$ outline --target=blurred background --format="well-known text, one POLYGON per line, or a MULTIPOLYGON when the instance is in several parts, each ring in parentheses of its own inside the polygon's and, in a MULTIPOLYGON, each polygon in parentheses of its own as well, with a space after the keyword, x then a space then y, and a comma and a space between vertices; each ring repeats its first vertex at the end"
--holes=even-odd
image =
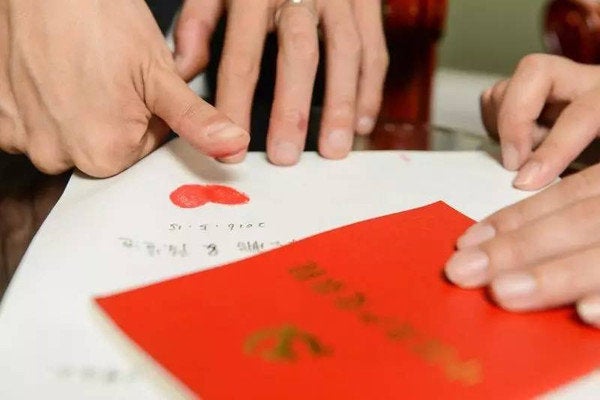
POLYGON ((547 0, 449 0, 446 31, 441 43, 439 57, 439 67, 507 75, 511 73, 517 61, 523 56, 529 53, 545 51, 542 44, 543 24, 543 14, 547 0))

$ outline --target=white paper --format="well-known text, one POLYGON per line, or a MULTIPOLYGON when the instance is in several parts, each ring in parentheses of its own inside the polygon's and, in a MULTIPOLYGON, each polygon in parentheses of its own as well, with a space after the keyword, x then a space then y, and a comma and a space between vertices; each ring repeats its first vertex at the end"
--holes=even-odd
MULTIPOLYGON (((0 307, 0 399, 46 398, 69 399, 161 399, 162 392, 119 351, 99 327, 94 317, 91 298, 200 270, 250 256, 261 251, 343 225, 420 206, 442 200, 474 219, 480 219, 497 209, 524 198, 529 194, 511 188, 512 174, 502 169, 494 159, 482 152, 355 152, 344 161, 327 161, 312 153, 305 153, 298 167, 286 168, 271 166, 262 153, 254 153, 241 165, 224 165, 199 155, 182 141, 175 140, 119 176, 104 180, 96 180, 74 175, 64 194, 36 236, 14 278, 0 307), (170 203, 169 194, 181 184, 212 183, 229 185, 249 195, 250 203, 240 206, 207 205, 194 209, 181 209, 170 203)), ((592 376, 585 384, 572 386, 560 396, 576 395, 580 398, 600 392, 600 378, 592 376)))

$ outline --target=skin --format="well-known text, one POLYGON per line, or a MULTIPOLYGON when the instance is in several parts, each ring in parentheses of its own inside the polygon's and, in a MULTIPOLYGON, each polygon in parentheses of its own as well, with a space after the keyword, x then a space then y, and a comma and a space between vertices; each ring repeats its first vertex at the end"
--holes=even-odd
MULTIPOLYGON (((345 158, 351 149, 354 133, 368 134, 372 131, 380 108, 388 58, 382 24, 381 2, 369 0, 304 0, 302 5, 283 0, 186 0, 175 32, 176 42, 175 58, 178 70, 184 78, 191 79, 206 67, 210 56, 208 46, 209 39, 221 15, 227 11, 227 31, 217 83, 217 107, 243 128, 249 130, 251 105, 259 73, 264 41, 268 32, 277 31, 279 42, 275 96, 268 133, 267 151, 270 161, 279 165, 292 165, 298 162, 305 143, 311 98, 319 56, 318 37, 320 24, 327 52, 327 84, 320 135, 319 150, 322 156, 333 159, 345 158)), ((244 158, 245 152, 222 160, 236 163, 244 158)))
MULTIPOLYGON (((501 307, 513 312, 526 312, 562 306, 575 305, 581 320, 600 329, 600 163, 553 185, 527 199, 497 212, 470 228, 457 242, 457 251, 446 264, 445 271, 449 280, 464 288, 488 287, 492 296, 501 307)), ((555 56, 535 55, 524 58, 510 79, 497 84, 482 95, 482 113, 485 124, 490 133, 501 139, 505 167, 519 171, 514 182, 516 187, 529 190, 538 189, 553 181, 566 167, 598 134, 600 127, 600 67, 580 64, 555 56)))
POLYGON ((554 181, 588 144, 598 137, 600 125, 600 66, 579 64, 562 57, 542 54, 533 54, 522 59, 511 78, 498 83, 483 94, 481 100, 483 122, 489 133, 500 138, 504 165, 508 170, 519 171, 513 184, 518 188, 526 190, 535 190, 540 189, 554 181))
POLYGON ((249 134, 192 92, 178 75, 174 60, 157 25, 144 1, 110 2, 55 0, 40 2, 29 0, 0 0, 0 149, 12 153, 25 153, 42 172, 57 174, 74 166, 93 177, 108 177, 125 169, 149 153, 163 142, 171 128, 202 153, 215 157, 232 155, 244 150, 249 143, 249 134))

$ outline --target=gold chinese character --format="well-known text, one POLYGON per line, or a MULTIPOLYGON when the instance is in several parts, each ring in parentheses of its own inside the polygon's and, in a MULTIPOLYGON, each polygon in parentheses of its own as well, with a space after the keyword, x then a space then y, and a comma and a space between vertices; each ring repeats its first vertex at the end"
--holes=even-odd
POLYGON ((406 323, 399 323, 395 322, 390 328, 388 328, 386 332, 388 337, 392 340, 400 341, 401 340, 406 340, 411 338, 415 336, 416 332, 414 328, 410 324, 406 323))
POLYGON ((322 269, 314 262, 312 262, 299 266, 291 268, 289 271, 293 276, 296 279, 300 281, 306 281, 323 275, 327 272, 322 269))
POLYGON ((269 329, 262 330, 254 333, 247 338, 244 344, 244 352, 249 355, 259 352, 259 356, 268 361, 294 362, 297 358, 294 344, 298 342, 304 344, 312 356, 323 356, 331 353, 330 349, 324 347, 316 336, 301 330, 292 325, 285 325, 279 328, 269 329))
POLYGON ((449 363, 444 366, 446 376, 452 381, 457 381, 467 386, 473 386, 482 382, 483 374, 481 363, 477 360, 472 359, 462 362, 449 363))
POLYGON ((319 293, 323 294, 327 294, 340 291, 344 286, 343 282, 332 279, 327 279, 323 281, 318 282, 313 285, 313 290, 319 293))
POLYGON ((336 299, 336 307, 346 310, 353 310, 357 309, 361 307, 365 304, 366 300, 365 295, 359 292, 356 292, 350 296, 344 297, 340 297, 336 299))

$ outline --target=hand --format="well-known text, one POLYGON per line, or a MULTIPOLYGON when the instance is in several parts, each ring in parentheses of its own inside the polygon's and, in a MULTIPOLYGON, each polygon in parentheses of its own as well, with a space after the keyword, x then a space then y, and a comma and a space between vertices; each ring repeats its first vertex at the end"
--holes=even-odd
POLYGON ((0 0, 0 149, 14 153, 26 153, 38 168, 47 173, 56 174, 75 166, 87 174, 97 177, 104 177, 116 174, 146 155, 162 143, 171 128, 182 136, 201 152, 217 157, 235 154, 246 148, 249 140, 248 134, 195 95, 177 74, 173 58, 144 0, 98 2, 90 1, 47 0, 41 2, 25 0, 0 0))
POLYGON ((469 229, 457 242, 458 250, 448 262, 445 268, 447 277, 456 284, 465 288, 474 288, 489 285, 493 298, 504 308, 511 311, 532 311, 577 303, 578 314, 586 322, 600 328, 600 164, 565 179, 530 198, 497 212, 469 229))
POLYGON ((539 189, 552 182, 600 132, 600 66, 578 64, 567 59, 549 55, 529 55, 521 61, 512 77, 495 85, 484 93, 481 98, 483 122, 490 134, 499 136, 501 142, 504 167, 510 170, 519 170, 514 182, 515 187, 526 190, 534 190, 539 189))
MULTIPOLYGON (((279 48, 275 95, 267 141, 268 158, 275 164, 292 165, 298 161, 305 142, 312 94, 319 56, 317 25, 321 22, 327 50, 327 84, 319 146, 320 153, 325 157, 335 159, 345 157, 351 150, 354 132, 367 135, 373 128, 379 111, 388 59, 382 25, 381 1, 368 0, 304 0, 297 4, 290 0, 186 0, 176 30, 176 59, 179 72, 187 79, 192 78, 207 65, 209 58, 209 39, 222 13, 227 9, 227 28, 222 60, 219 68, 216 99, 217 107, 245 129, 249 129, 252 100, 259 73, 265 37, 269 31, 278 30, 279 48)), ((244 158, 242 154, 224 161, 237 162, 244 158)))

